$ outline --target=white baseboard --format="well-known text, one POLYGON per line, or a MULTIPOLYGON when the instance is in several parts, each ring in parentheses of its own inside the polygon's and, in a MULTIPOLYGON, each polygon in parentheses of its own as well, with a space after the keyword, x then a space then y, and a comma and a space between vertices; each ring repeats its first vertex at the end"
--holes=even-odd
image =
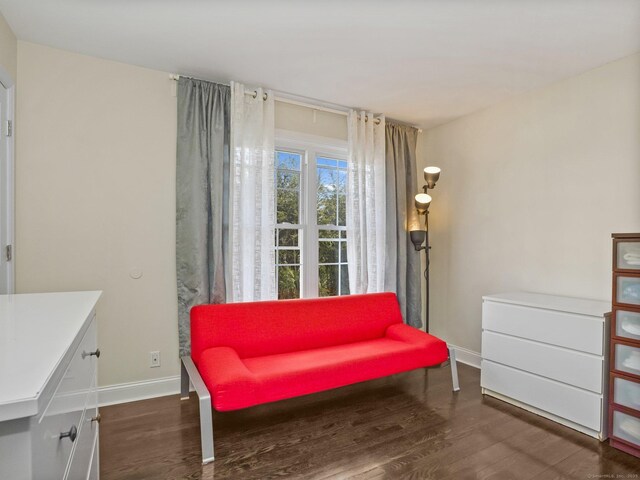
POLYGON ((180 393, 180 375, 167 377, 151 380, 98 387, 98 400, 100 406, 104 406, 135 401, 175 394, 180 393))
POLYGON ((457 361, 473 367, 480 369, 481 367, 481 354, 452 344, 448 344, 449 347, 455 350, 456 356, 457 361))

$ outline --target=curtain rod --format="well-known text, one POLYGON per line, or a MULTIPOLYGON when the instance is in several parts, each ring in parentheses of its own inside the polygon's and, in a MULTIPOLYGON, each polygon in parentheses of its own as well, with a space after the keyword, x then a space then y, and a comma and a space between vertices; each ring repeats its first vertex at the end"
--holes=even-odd
MULTIPOLYGON (((351 109, 343 106, 317 100, 282 92, 274 91, 274 100, 284 103, 305 107, 314 110, 322 111, 335 114, 347 116, 351 109)), ((169 79, 177 81, 181 77, 189 78, 197 80, 202 80, 194 77, 177 74, 169 74, 169 79)), ((408 124, 397 120, 389 119, 390 122, 415 128, 422 134, 422 129, 415 125, 408 124)), ((255 99, 257 95, 257 91, 247 91, 244 95, 250 95, 255 99)), ((381 119, 377 118, 374 124, 379 124, 381 119)), ((263 100, 267 100, 267 95, 265 92, 263 100)), ((203 80, 204 81, 211 81, 209 80, 203 80)))
MULTIPOLYGON (((169 76, 170 80, 178 81, 180 77, 182 77, 201 81, 205 81, 210 82, 210 81, 188 76, 176 74, 170 74, 169 76)), ((253 90, 255 91, 245 91, 245 95, 251 96, 255 99, 256 98, 258 94, 257 90, 253 90)), ((269 94, 265 93, 263 95, 263 100, 267 100, 269 94)))

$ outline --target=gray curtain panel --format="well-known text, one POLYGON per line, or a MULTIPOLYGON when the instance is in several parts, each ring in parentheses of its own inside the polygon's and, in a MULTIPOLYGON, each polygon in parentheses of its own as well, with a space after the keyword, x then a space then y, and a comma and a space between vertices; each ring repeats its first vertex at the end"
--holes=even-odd
POLYGON ((224 303, 226 298, 225 270, 229 264, 227 256, 228 228, 230 136, 230 106, 231 94, 229 86, 181 77, 178 82, 177 99, 176 225, 176 257, 179 337, 180 356, 190 354, 190 310, 194 305, 210 303, 224 303))
POLYGON ((421 265, 420 252, 416 252, 410 239, 409 230, 417 227, 421 228, 414 206, 414 197, 418 190, 416 162, 417 129, 387 122, 385 129, 386 151, 386 229, 388 252, 385 267, 385 290, 397 293, 403 316, 407 324, 419 328, 423 325, 421 314, 421 265))

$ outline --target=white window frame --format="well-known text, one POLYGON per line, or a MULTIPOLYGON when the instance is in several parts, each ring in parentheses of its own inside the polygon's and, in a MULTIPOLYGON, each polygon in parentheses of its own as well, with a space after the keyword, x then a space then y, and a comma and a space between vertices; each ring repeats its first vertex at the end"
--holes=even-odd
MULTIPOLYGON (((300 225, 286 225, 291 228, 298 228, 302 239, 301 248, 301 276, 300 281, 301 287, 300 298, 316 298, 319 292, 318 269, 318 245, 317 204, 317 173, 316 158, 324 156, 348 162, 348 142, 344 140, 279 129, 275 130, 275 150, 282 150, 302 154, 300 211, 299 217, 300 225)), ((344 228, 336 227, 336 231, 344 228)), ((277 229, 281 224, 276 224, 277 229)))

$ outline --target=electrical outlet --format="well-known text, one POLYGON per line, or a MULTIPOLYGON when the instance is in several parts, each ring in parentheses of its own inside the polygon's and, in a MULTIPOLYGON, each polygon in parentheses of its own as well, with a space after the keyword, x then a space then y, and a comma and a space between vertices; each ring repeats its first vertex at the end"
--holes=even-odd
POLYGON ((160 351, 151 351, 150 354, 150 368, 160 367, 160 351))

